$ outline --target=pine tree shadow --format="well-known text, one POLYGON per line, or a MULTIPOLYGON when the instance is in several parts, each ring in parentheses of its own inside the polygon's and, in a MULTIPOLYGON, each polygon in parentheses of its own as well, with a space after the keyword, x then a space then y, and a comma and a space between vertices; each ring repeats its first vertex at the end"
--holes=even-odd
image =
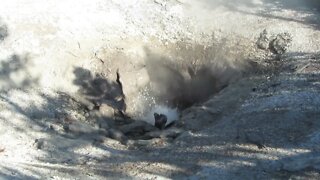
POLYGON ((28 66, 30 66, 30 59, 28 54, 22 55, 13 54, 8 58, 4 60, 1 60, 0 65, 0 78, 1 90, 8 90, 16 88, 20 88, 25 89, 36 86, 38 83, 38 78, 35 78, 31 76, 31 72, 28 70, 28 66))
POLYGON ((78 93, 90 102, 94 103, 97 108, 102 104, 106 104, 117 110, 124 112, 126 111, 125 97, 123 92, 119 74, 117 74, 117 79, 115 75, 115 80, 110 80, 99 75, 98 74, 94 75, 88 70, 81 68, 77 67, 74 71, 76 77, 74 81, 75 85, 79 86, 79 89, 78 93))

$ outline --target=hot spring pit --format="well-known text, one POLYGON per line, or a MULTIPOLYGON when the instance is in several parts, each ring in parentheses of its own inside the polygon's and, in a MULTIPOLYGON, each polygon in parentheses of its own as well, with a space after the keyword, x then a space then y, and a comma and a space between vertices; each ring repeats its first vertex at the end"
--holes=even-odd
MULTIPOLYGON (((152 88, 158 88, 159 84, 152 82, 149 85, 149 93, 141 93, 138 97, 144 100, 139 101, 144 103, 143 110, 136 114, 131 114, 126 112, 130 103, 127 103, 127 99, 133 98, 124 93, 125 84, 119 71, 116 71, 114 82, 99 75, 92 75, 90 71, 78 68, 74 72, 85 74, 79 77, 87 79, 85 81, 75 80, 75 83, 80 84, 83 89, 72 99, 80 103, 89 116, 87 121, 98 125, 100 133, 108 137, 116 140, 126 145, 154 145, 157 141, 166 142, 163 145, 170 143, 181 134, 187 130, 179 121, 181 112, 194 104, 203 102, 210 96, 218 91, 218 87, 221 89, 226 86, 221 84, 217 86, 218 82, 214 77, 210 75, 208 70, 202 71, 185 83, 176 83, 182 87, 175 87, 181 91, 179 94, 176 90, 173 90, 167 95, 153 91, 152 88), (165 96, 169 98, 161 99, 165 96), (208 90, 205 88, 213 88, 208 90), (202 90, 198 88, 204 88, 202 90)), ((168 83, 166 89, 170 89, 172 84, 168 83)))
MULTIPOLYGON (((149 44, 142 43, 133 49, 131 46, 127 47, 128 51, 123 50, 114 52, 108 50, 102 49, 95 54, 96 61, 92 63, 93 68, 86 69, 79 67, 74 68, 74 84, 79 87, 78 98, 88 111, 89 116, 88 119, 94 124, 98 124, 102 132, 107 136, 126 144, 132 141, 143 143, 151 142, 155 139, 166 139, 171 142, 183 132, 188 130, 180 120, 180 115, 187 109, 195 105, 205 102, 212 96, 217 93, 242 76, 243 72, 248 71, 250 64, 246 61, 242 61, 238 48, 242 48, 246 46, 233 45, 233 42, 219 41, 210 43, 209 45, 191 44, 182 42, 163 44, 156 41, 149 44)), ((139 44, 139 40, 132 41, 139 44)))

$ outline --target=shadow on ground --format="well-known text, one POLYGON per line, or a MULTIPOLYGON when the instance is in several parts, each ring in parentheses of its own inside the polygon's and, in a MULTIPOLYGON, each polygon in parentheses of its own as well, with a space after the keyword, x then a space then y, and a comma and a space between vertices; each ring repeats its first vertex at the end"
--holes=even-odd
POLYGON ((7 25, 3 22, 2 21, 0 18, 0 42, 5 40, 5 38, 9 36, 9 31, 7 25))
POLYGON ((79 86, 79 92, 84 98, 93 103, 97 106, 101 106, 101 104, 106 104, 114 109, 125 112, 126 110, 125 97, 123 92, 122 85, 120 79, 120 73, 114 74, 115 80, 109 80, 105 77, 98 74, 94 75, 88 70, 81 68, 77 67, 74 71, 76 78, 74 81, 75 85, 79 86))
POLYGON ((204 7, 214 9, 220 6, 226 6, 229 10, 242 13, 244 14, 253 15, 266 18, 282 20, 284 21, 300 23, 314 28, 319 30, 320 26, 319 27, 320 21, 319 17, 320 9, 320 3, 316 0, 307 0, 303 1, 297 0, 282 0, 278 1, 268 0, 261 0, 261 3, 257 3, 257 1, 249 0, 237 0, 239 1, 232 0, 228 0, 224 1, 204 1, 204 7), (273 13, 277 13, 282 12, 287 10, 292 11, 296 13, 300 13, 304 14, 303 17, 299 16, 295 18, 273 15, 273 13), (255 8, 264 7, 261 10, 253 12, 241 10, 242 7, 251 8, 255 8))

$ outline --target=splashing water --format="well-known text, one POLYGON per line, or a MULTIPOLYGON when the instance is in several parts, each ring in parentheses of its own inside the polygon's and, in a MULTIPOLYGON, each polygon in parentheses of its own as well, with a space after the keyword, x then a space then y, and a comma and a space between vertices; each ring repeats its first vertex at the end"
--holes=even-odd
POLYGON ((134 119, 137 119, 142 120, 153 125, 155 124, 154 113, 163 114, 167 116, 167 121, 166 125, 170 124, 171 122, 179 120, 179 114, 180 114, 177 108, 172 108, 159 102, 157 102, 156 98, 150 93, 150 89, 147 88, 149 87, 146 87, 140 91, 136 97, 133 102, 134 116, 133 114, 134 119))
POLYGON ((167 121, 166 125, 170 124, 170 123, 179 119, 179 113, 177 109, 175 108, 171 108, 167 106, 163 105, 155 105, 155 106, 151 108, 151 110, 146 113, 142 119, 147 122, 153 125, 154 125, 154 113, 163 114, 167 116, 167 121))

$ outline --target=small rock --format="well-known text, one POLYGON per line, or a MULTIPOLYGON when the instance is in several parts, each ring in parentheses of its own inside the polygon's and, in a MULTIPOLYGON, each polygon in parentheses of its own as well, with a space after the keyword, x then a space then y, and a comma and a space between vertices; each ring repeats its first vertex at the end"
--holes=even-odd
POLYGON ((92 145, 98 145, 104 142, 104 138, 101 136, 97 136, 93 138, 93 140, 92 145))
POLYGON ((70 128, 69 130, 69 125, 68 124, 64 124, 63 127, 63 128, 65 132, 69 132, 70 128))
POLYGON ((122 144, 126 144, 127 140, 127 138, 121 131, 114 129, 113 130, 112 128, 108 130, 109 135, 108 135, 109 137, 118 141, 122 143, 122 144))
POLYGON ((152 140, 128 140, 128 143, 127 141, 126 145, 131 146, 148 146, 152 145, 154 141, 152 140))
POLYGON ((84 115, 84 117, 88 118, 90 115, 88 112, 85 112, 84 115))
POLYGON ((90 119, 91 117, 92 121, 95 121, 97 125, 97 127, 104 129, 109 129, 109 128, 114 126, 115 124, 114 120, 113 119, 102 115, 100 111, 98 110, 94 110, 90 112, 90 119))
POLYGON ((86 122, 74 121, 73 122, 68 124, 64 124, 64 126, 63 127, 66 132, 77 134, 83 134, 88 133, 86 134, 97 132, 98 129, 90 125, 85 123, 86 122))
POLYGON ((104 103, 102 103, 99 109, 100 112, 102 116, 107 117, 113 117, 114 115, 114 109, 110 106, 104 103))
POLYGON ((73 160, 69 158, 70 159, 67 159, 63 161, 61 162, 65 164, 69 164, 73 163, 73 160))
POLYGON ((50 124, 49 127, 49 129, 54 131, 55 130, 54 125, 50 124))
POLYGON ((34 147, 38 149, 42 149, 44 145, 44 139, 40 138, 39 139, 35 139, 34 143, 34 147))
POLYGON ((0 153, 5 151, 5 148, 0 146, 0 153))
POLYGON ((270 41, 269 48, 273 53, 278 54, 284 54, 287 50, 288 48, 291 44, 292 40, 292 36, 288 33, 279 33, 274 39, 270 41))
POLYGON ((98 134, 108 137, 109 137, 109 133, 110 134, 108 130, 103 129, 99 129, 101 130, 98 130, 98 134))
POLYGON ((261 149, 265 148, 265 145, 262 143, 264 142, 263 138, 259 135, 253 132, 248 132, 243 135, 245 135, 245 139, 247 142, 248 143, 255 145, 259 148, 257 149, 261 149))
POLYGON ((128 132, 138 131, 142 131, 149 132, 155 130, 156 130, 156 128, 150 124, 146 122, 142 121, 133 121, 132 123, 125 125, 120 126, 118 129, 125 134, 130 133, 128 132))
POLYGON ((268 33, 266 29, 264 29, 263 32, 261 32, 259 37, 256 43, 257 47, 261 49, 265 50, 269 49, 272 52, 276 54, 280 54, 280 55, 285 53, 291 44, 292 40, 292 36, 288 33, 282 33, 275 35, 277 36, 268 37, 268 33))
POLYGON ((107 122, 105 121, 100 121, 99 124, 99 128, 101 129, 105 129, 106 130, 110 128, 107 122))
POLYGON ((84 156, 80 158, 79 157, 78 162, 79 164, 83 165, 87 164, 90 159, 90 157, 86 156, 84 156))
POLYGON ((83 105, 89 110, 91 111, 92 110, 95 108, 95 104, 88 100, 79 93, 77 93, 71 98, 77 102, 81 103, 83 105))
POLYGON ((269 42, 268 33, 266 29, 264 29, 263 32, 261 32, 259 37, 256 43, 257 47, 261 49, 266 50, 269 48, 269 42))
POLYGON ((62 132, 60 131, 64 130, 64 128, 68 129, 68 126, 63 127, 62 124, 58 123, 51 123, 49 124, 47 129, 50 131, 62 132))
POLYGON ((155 124, 155 128, 156 127, 161 130, 164 129, 166 125, 167 119, 166 115, 162 114, 154 113, 155 124))
POLYGON ((180 135, 183 131, 182 129, 176 128, 169 128, 171 129, 167 129, 162 131, 153 131, 145 134, 146 137, 155 138, 175 138, 180 135))

